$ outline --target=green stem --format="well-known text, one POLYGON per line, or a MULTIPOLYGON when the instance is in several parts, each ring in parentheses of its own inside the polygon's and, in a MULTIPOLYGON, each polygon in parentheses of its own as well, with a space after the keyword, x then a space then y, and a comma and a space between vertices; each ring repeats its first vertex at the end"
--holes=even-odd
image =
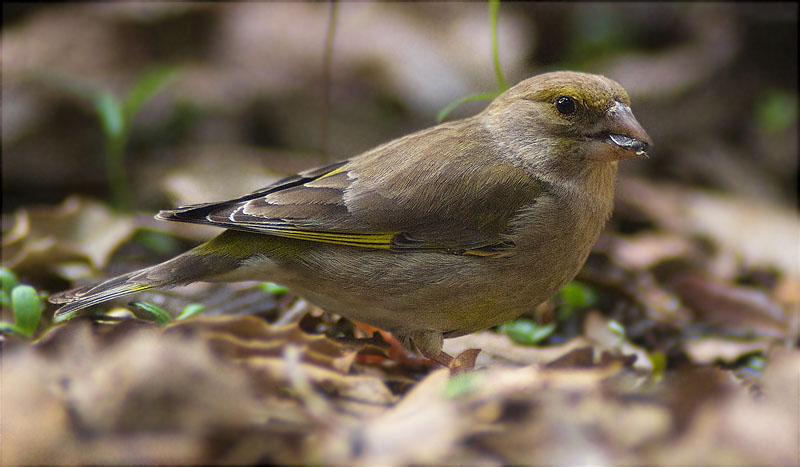
POLYGON ((489 0, 490 20, 491 24, 492 46, 494 66, 499 88, 501 92, 503 92, 508 89, 500 67, 497 27, 498 12, 500 4, 500 0, 489 0))
POLYGON ((336 28, 338 12, 338 0, 331 0, 331 5, 326 42, 325 51, 323 59, 323 99, 321 149, 322 164, 327 164, 328 160, 328 146, 330 97, 332 57, 334 33, 336 28))
POLYGON ((452 111, 464 103, 479 100, 484 100, 493 99, 498 96, 498 93, 481 93, 456 100, 443 109, 437 116, 437 122, 441 123, 452 111))
POLYGON ((127 183, 127 179, 124 162, 124 153, 127 136, 124 132, 114 136, 107 136, 105 145, 108 168, 108 174, 113 204, 117 209, 123 211, 128 209, 130 205, 129 193, 127 183))

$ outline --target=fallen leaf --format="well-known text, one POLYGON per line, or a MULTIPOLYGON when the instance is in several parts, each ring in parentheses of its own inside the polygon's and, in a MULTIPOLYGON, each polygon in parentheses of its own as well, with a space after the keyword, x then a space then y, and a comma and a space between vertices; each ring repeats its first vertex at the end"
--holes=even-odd
POLYGON ((747 354, 764 352, 772 346, 773 342, 766 340, 744 340, 719 336, 692 339, 688 338, 684 339, 682 343, 684 348, 692 361, 698 364, 711 364, 715 362, 720 361, 727 363, 732 363, 747 354))
POLYGON ((584 333, 586 337, 600 344, 601 348, 616 353, 627 356, 632 355, 636 356, 636 360, 632 363, 634 368, 648 372, 652 371, 653 365, 646 350, 629 342, 626 338, 613 332, 610 326, 612 320, 607 318, 597 311, 593 310, 588 313, 585 319, 584 326, 584 333))
MULTIPOLYGON (((64 462, 83 464, 105 462, 114 464, 179 462, 206 463, 206 439, 234 431, 259 429, 253 420, 266 418, 270 412, 270 404, 256 398, 246 374, 236 364, 216 358, 201 340, 167 336, 152 327, 116 335, 115 339, 105 339, 94 333, 86 321, 77 320, 61 327, 59 338, 48 342, 48 352, 40 352, 38 347, 28 347, 4 356, 4 377, 3 385, 5 410, 2 418, 4 461, 16 463, 49 464, 64 462), (131 450, 132 446, 140 447, 141 451, 131 450)), ((303 420, 303 410, 297 410, 293 418, 303 420)))
POLYGON ((647 270, 662 261, 669 259, 697 255, 697 248, 687 237, 667 232, 648 232, 630 236, 618 236, 613 238, 613 242, 609 249, 609 254, 613 256, 618 263, 631 270, 647 270))
POLYGON ((445 388, 449 381, 449 369, 440 369, 429 375, 409 392, 402 401, 390 410, 354 430, 350 436, 354 443, 358 443, 360 454, 358 461, 370 465, 432 463, 441 462, 453 448, 467 427, 460 426, 460 418, 456 412, 456 407, 444 400, 445 388))
POLYGON ((481 353, 478 355, 476 367, 488 367, 510 363, 521 365, 544 364, 551 362, 565 355, 578 348, 591 346, 591 341, 579 336, 563 344, 547 346, 539 346, 535 347, 518 345, 505 335, 487 331, 479 333, 466 335, 461 337, 445 340, 444 350, 451 355, 456 355, 468 349, 474 348, 481 349, 481 353))
POLYGON ((698 235, 710 238, 714 245, 739 255, 745 264, 750 267, 773 266, 796 278, 800 277, 800 267, 797 238, 800 233, 800 216, 797 212, 731 195, 713 194, 705 191, 664 184, 656 184, 629 177, 619 179, 617 192, 621 202, 637 207, 664 228, 684 236, 698 235))
POLYGON ((687 275, 673 280, 673 287, 681 298, 682 302, 694 312, 697 321, 713 325, 729 333, 748 335, 784 338, 789 334, 787 318, 780 306, 773 302, 765 292, 755 288, 736 286, 705 278, 699 275, 687 275))
POLYGON ((13 227, 3 234, 2 247, 3 266, 19 271, 26 271, 40 274, 44 270, 54 270, 60 263, 79 262, 87 263, 96 270, 104 267, 113 251, 133 234, 135 226, 130 216, 115 213, 99 202, 72 196, 56 207, 44 208, 20 209, 15 213, 13 227))

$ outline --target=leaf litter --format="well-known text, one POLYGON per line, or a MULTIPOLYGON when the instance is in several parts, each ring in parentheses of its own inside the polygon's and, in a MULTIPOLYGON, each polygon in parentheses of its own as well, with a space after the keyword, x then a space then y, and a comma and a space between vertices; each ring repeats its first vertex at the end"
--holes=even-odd
MULTIPOLYGON (((11 464, 74 463, 215 463, 348 463, 372 464, 457 463, 576 465, 614 463, 689 464, 705 463, 790 464, 797 460, 800 353, 797 349, 798 279, 778 261, 756 261, 706 231, 700 236, 692 227, 670 224, 649 206, 647 229, 623 235, 610 229, 597 245, 579 279, 595 290, 598 297, 571 305, 555 297, 528 318, 538 322, 556 322, 556 330, 534 345, 520 346, 496 329, 445 341, 445 350, 455 355, 469 348, 482 348, 475 371, 456 376, 411 358, 386 359, 386 354, 399 352, 382 337, 325 312, 291 294, 273 295, 275 288, 248 284, 197 286, 148 294, 148 299, 171 310, 194 301, 205 302, 207 312, 160 326, 117 311, 93 317, 80 317, 40 333, 33 346, 12 335, 3 339, 3 462, 11 464)), ((72 199, 57 209, 17 213, 11 235, 4 235, 4 259, 24 271, 64 271, 58 266, 77 261, 100 269, 131 236, 134 221, 90 202, 72 199), (80 232, 69 228, 88 219, 107 224, 102 240, 79 242, 80 232)), ((622 208, 616 222, 642 214, 622 208)), ((622 192, 621 204, 633 202, 622 192)))

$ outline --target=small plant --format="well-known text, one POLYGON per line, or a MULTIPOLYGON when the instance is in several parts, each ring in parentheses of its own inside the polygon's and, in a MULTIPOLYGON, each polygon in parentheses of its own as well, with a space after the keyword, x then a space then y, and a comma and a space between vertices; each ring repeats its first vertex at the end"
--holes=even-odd
POLYGON ((131 312, 138 318, 147 321, 153 321, 159 324, 164 324, 169 322, 173 319, 170 314, 162 308, 156 305, 144 302, 131 302, 131 312))
POLYGON ((183 320, 200 313, 205 311, 205 306, 197 303, 193 303, 186 306, 181 312, 176 319, 177 321, 183 320))
POLYGON ((556 329, 556 322, 551 322, 544 325, 540 325, 530 319, 524 318, 519 318, 516 320, 500 325, 499 330, 506 335, 513 341, 518 344, 525 345, 535 345, 547 339, 556 329))
MULTIPOLYGON (((165 324, 186 319, 190 317, 205 311, 205 305, 194 303, 190 304, 183 308, 176 318, 173 318, 171 314, 161 307, 151 303, 143 302, 131 302, 129 305, 130 312, 137 318, 144 321, 149 321, 158 324, 165 324)), ((69 320, 77 311, 69 314, 60 316, 54 318, 54 323, 60 323, 69 320)), ((102 318, 102 314, 94 316, 102 318)))
MULTIPOLYGON (((572 281, 566 285, 555 295, 556 313, 554 321, 544 324, 540 324, 527 318, 520 318, 503 324, 498 327, 498 331, 506 335, 514 342, 521 345, 536 345, 542 343, 553 334, 559 324, 564 324, 577 310, 584 310, 594 305, 597 301, 597 294, 593 289, 577 281, 572 281)), ((611 328, 614 333, 622 332, 621 336, 624 338, 624 329, 611 328)))
POLYGON ((588 308, 594 305, 597 301, 597 295, 595 291, 589 287, 577 281, 571 281, 560 290, 556 296, 557 309, 556 314, 556 321, 562 323, 566 321, 573 315, 576 310, 580 310, 588 308))
POLYGON ((469 96, 456 100, 444 108, 437 116, 437 122, 441 122, 456 108, 465 103, 478 100, 486 100, 493 99, 508 89, 500 66, 499 55, 499 50, 497 36, 497 20, 500 0, 488 0, 491 29, 492 43, 493 60, 499 91, 495 92, 481 93, 469 96))
MULTIPOLYGON (((137 318, 149 321, 153 321, 159 324, 165 324, 174 321, 172 317, 166 310, 154 304, 142 302, 132 302, 132 312, 137 318)), ((186 306, 178 315, 174 320, 175 321, 183 320, 200 313, 205 310, 205 305, 194 303, 186 306)))
POLYGON ((276 299, 278 299, 286 295, 289 291, 288 287, 283 286, 272 282, 263 282, 259 285, 262 291, 272 294, 276 299))
POLYGON ((132 121, 141 106, 163 89, 174 74, 174 68, 159 68, 144 74, 131 89, 124 98, 120 99, 107 90, 99 90, 92 97, 95 109, 101 121, 105 137, 105 152, 108 169, 109 184, 113 199, 113 205, 119 209, 128 209, 130 205, 130 197, 124 165, 125 148, 128 138, 132 121))
POLYGON ((2 282, 2 292, 0 292, 0 301, 4 307, 10 305, 14 318, 14 323, 0 321, 0 332, 7 333, 11 332, 32 338, 38 326, 44 306, 40 293, 34 288, 28 285, 21 285, 14 273, 5 268, 0 268, 0 282, 2 282))
POLYGON ((91 101, 100 121, 104 135, 105 155, 107 168, 109 188, 112 195, 112 203, 115 208, 123 210, 130 208, 130 197, 124 163, 125 149, 129 135, 132 121, 142 106, 165 87, 174 76, 176 71, 174 67, 159 67, 144 73, 123 98, 117 97, 110 91, 96 86, 76 77, 66 76, 50 76, 45 79, 46 83, 53 85, 83 99, 91 101))
POLYGON ((786 130, 797 121, 797 96, 790 93, 775 90, 771 90, 758 100, 759 103, 756 109, 756 121, 760 130, 771 135, 786 130))

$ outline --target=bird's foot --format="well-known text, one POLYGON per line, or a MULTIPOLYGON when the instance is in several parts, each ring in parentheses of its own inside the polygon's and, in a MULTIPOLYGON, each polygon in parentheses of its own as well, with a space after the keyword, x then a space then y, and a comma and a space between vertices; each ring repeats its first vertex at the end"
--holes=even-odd
MULTIPOLYGON (((452 375, 463 373, 474 369, 477 357, 481 349, 468 349, 454 357, 442 351, 443 338, 441 333, 430 331, 422 331, 409 336, 404 336, 402 343, 390 333, 362 323, 356 322, 358 328, 372 333, 372 337, 368 339, 360 339, 363 343, 382 348, 383 352, 392 360, 402 365, 418 366, 430 366, 438 364, 449 369, 452 375), (421 358, 413 352, 413 348, 410 341, 414 343, 417 349, 425 358, 421 358)), ((367 363, 377 357, 376 355, 360 355, 362 363, 367 363)))
POLYGON ((474 369, 477 357, 481 350, 479 349, 467 349, 455 357, 452 356, 442 351, 435 355, 422 352, 426 357, 436 362, 450 370, 451 375, 457 375, 474 369))
POLYGON ((427 358, 421 356, 390 333, 364 323, 358 322, 354 322, 357 328, 366 333, 371 334, 372 337, 356 339, 361 343, 382 349, 380 353, 361 353, 355 358, 361 363, 379 363, 387 359, 393 361, 402 366, 417 367, 434 367, 436 363, 427 358))

